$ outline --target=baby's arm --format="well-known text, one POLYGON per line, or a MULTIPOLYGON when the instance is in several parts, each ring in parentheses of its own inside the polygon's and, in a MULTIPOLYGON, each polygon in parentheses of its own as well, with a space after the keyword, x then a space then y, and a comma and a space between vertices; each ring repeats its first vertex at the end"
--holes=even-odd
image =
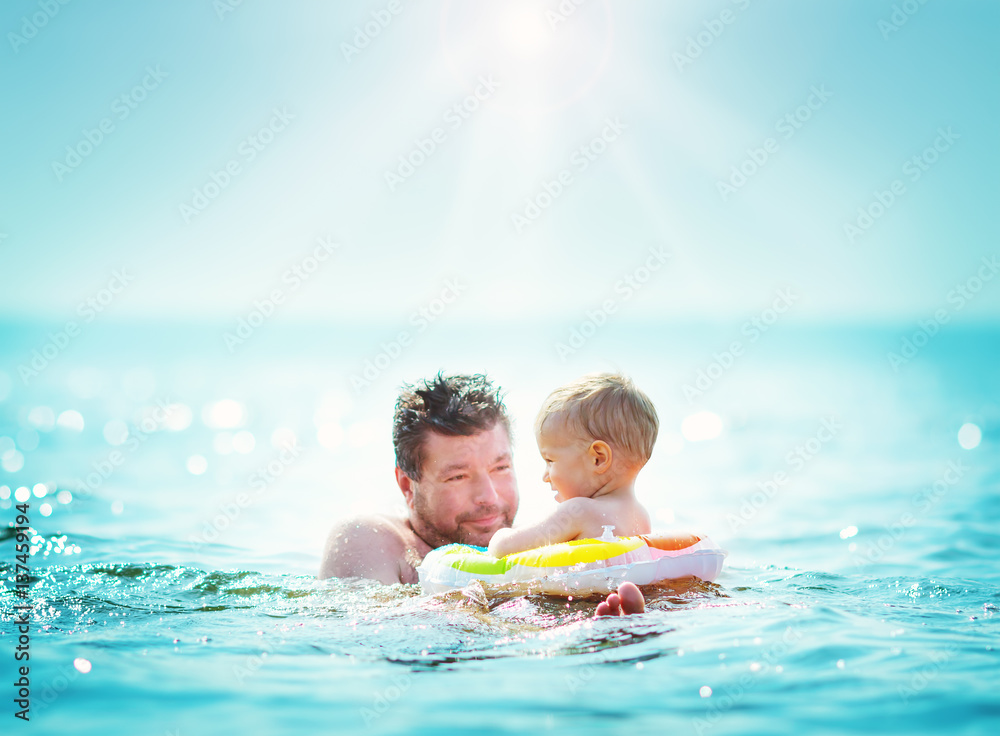
POLYGON ((585 527, 594 501, 587 498, 574 498, 561 503, 554 513, 535 525, 512 529, 500 529, 494 535, 489 544, 489 553, 498 558, 518 552, 560 542, 576 539, 585 527))

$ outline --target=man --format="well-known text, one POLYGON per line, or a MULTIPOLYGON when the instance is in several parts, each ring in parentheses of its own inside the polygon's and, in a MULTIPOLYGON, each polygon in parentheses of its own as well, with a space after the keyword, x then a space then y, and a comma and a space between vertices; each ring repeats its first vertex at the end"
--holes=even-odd
MULTIPOLYGON (((518 491, 512 464, 510 421, 499 392, 484 375, 458 375, 445 377, 441 374, 401 390, 394 412, 393 437, 396 459, 395 477, 408 509, 404 517, 373 515, 340 523, 329 533, 318 577, 359 577, 387 583, 418 583, 416 568, 430 550, 456 541, 486 547, 496 530, 511 526, 518 507, 518 491)), ((599 616, 641 612, 645 606, 638 588, 625 586, 598 607, 599 616)))
POLYGON ((379 515, 350 520, 335 527, 329 535, 318 577, 361 577, 388 583, 418 583, 416 567, 429 550, 456 541, 485 547, 498 529, 511 526, 518 504, 517 484, 512 467, 510 421, 499 393, 484 375, 460 375, 445 377, 440 374, 415 386, 404 386, 395 406, 393 440, 396 457, 395 478, 406 503, 407 515, 402 518, 379 515))

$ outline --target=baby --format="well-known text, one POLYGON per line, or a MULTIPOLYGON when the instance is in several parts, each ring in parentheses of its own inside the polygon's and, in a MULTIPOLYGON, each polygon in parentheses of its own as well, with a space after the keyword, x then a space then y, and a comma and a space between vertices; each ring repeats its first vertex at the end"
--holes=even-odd
POLYGON ((546 466, 542 481, 549 483, 560 504, 554 513, 535 525, 513 529, 499 529, 489 543, 489 552, 497 558, 528 549, 570 540, 601 537, 604 526, 613 526, 616 537, 651 533, 649 515, 634 496, 634 485, 637 474, 649 459, 658 433, 658 418, 651 400, 627 378, 619 374, 603 373, 588 375, 555 390, 546 398, 535 422, 536 441, 546 466))

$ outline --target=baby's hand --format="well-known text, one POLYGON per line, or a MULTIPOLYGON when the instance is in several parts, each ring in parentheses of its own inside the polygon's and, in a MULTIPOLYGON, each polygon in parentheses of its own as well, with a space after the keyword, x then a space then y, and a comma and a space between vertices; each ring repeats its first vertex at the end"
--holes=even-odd
POLYGON ((500 528, 490 540, 488 548, 489 554, 498 559, 508 553, 504 548, 504 539, 509 537, 514 531, 508 528, 500 528))

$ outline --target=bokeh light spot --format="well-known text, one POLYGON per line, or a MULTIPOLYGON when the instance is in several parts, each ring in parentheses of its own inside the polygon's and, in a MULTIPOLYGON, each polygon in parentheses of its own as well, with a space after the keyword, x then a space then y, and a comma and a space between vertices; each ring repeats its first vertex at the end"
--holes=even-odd
POLYGON ((40 439, 40 434, 34 429, 30 428, 26 428, 19 431, 16 438, 17 443, 22 451, 29 452, 37 449, 40 439))
POLYGON ((105 424, 103 431, 103 436, 108 443, 115 446, 123 444, 129 436, 129 432, 128 425, 124 422, 120 420, 111 420, 105 424))
POLYGON ((58 427, 78 432, 81 432, 84 428, 85 424, 83 416, 75 410, 67 410, 60 413, 56 421, 58 427))
POLYGON ((188 471, 194 475, 201 475, 207 471, 208 463, 205 457, 201 455, 193 455, 188 458, 186 465, 188 471))
POLYGON ((30 410, 27 417, 28 424, 38 430, 46 432, 51 430, 55 425, 55 415, 52 409, 46 406, 39 406, 30 410))
POLYGON ((965 423, 960 428, 958 434, 958 441, 961 447, 967 450, 974 449, 980 445, 982 434, 980 429, 976 424, 970 423, 965 423))
POLYGON ((715 413, 708 411, 701 411, 684 418, 681 427, 681 431, 684 438, 691 442, 696 442, 710 440, 716 438, 721 434, 723 427, 722 419, 715 413))
POLYGON ((6 472, 13 473, 20 471, 24 465, 24 456, 18 451, 14 449, 9 449, 0 456, 0 465, 6 472))
POLYGON ((232 444, 235 451, 242 454, 248 454, 253 451, 256 443, 253 434, 246 430, 242 430, 234 435, 232 444))
POLYGON ((230 429, 240 427, 246 422, 247 412, 244 404, 232 399, 222 399, 207 405, 203 408, 202 415, 203 424, 212 429, 230 429))

